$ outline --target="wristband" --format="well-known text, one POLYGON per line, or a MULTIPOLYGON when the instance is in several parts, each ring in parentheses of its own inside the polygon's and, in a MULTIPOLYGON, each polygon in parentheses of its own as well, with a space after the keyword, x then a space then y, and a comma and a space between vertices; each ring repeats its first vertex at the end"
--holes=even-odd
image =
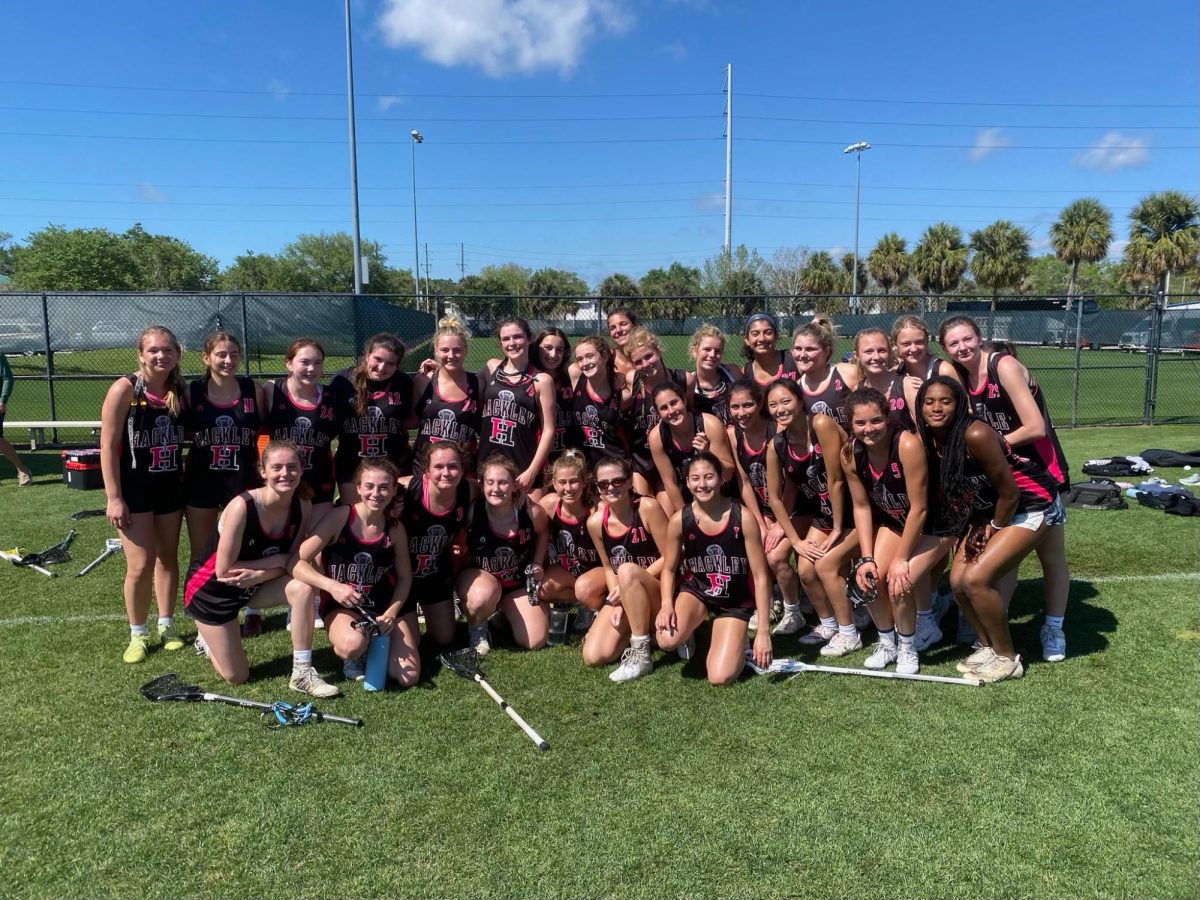
POLYGON ((876 562, 874 558, 870 556, 866 556, 859 559, 859 564, 871 563, 875 564, 876 562))
POLYGON ((996 531, 1001 530, 1004 526, 997 525, 992 519, 989 524, 992 529, 996 531))

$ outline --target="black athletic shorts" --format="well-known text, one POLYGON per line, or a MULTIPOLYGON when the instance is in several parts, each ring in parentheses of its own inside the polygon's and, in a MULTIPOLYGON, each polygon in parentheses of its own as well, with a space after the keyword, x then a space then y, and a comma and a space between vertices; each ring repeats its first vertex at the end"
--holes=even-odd
MULTIPOLYGON (((259 586, 255 586, 230 596, 216 595, 200 589, 190 592, 185 589, 184 598, 185 611, 197 622, 213 626, 221 626, 236 620, 241 609, 251 604, 259 586)), ((186 585, 200 568, 201 563, 195 563, 188 569, 186 585)))
POLYGON ((185 504, 183 480, 178 473, 147 475, 138 473, 131 469, 122 469, 121 476, 122 498, 131 514, 150 513, 157 515, 165 515, 181 511, 185 504))
POLYGON ((748 622, 755 611, 755 607, 732 607, 724 606, 718 601, 686 588, 681 588, 679 593, 687 593, 699 600, 714 619, 726 617, 734 618, 748 622))
POLYGON ((261 481, 256 475, 248 481, 242 472, 224 473, 205 470, 186 473, 184 479, 184 495, 187 506, 206 509, 222 509, 236 496, 259 485, 261 481))

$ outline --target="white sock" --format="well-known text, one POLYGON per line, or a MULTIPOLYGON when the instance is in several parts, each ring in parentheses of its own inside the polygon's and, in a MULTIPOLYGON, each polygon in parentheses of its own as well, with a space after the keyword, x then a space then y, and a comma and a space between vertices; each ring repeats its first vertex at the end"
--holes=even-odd
POLYGON ((905 648, 912 649, 914 642, 915 634, 906 635, 902 633, 897 632, 898 641, 901 648, 905 648))
POLYGON ((149 632, 147 623, 140 625, 130 625, 130 631, 131 635, 148 635, 149 632))
POLYGON ((800 606, 799 602, 790 602, 784 601, 784 606, 785 610, 794 611, 799 610, 800 606))
POLYGON ((293 667, 297 669, 311 666, 312 653, 311 649, 307 650, 294 650, 293 655, 293 667))
POLYGON ((917 616, 918 620, 925 621, 933 621, 934 618, 932 609, 927 610, 917 610, 917 616))
POLYGON ((878 633, 881 644, 890 645, 894 646, 896 641, 896 633, 895 629, 886 629, 888 630, 879 629, 878 633))
POLYGON ((858 628, 852 623, 844 626, 842 625, 838 625, 838 632, 849 637, 854 637, 858 636, 858 628))
POLYGON ((173 623, 173 616, 159 616, 157 622, 160 630, 164 630, 170 628, 173 623))
POLYGON ((1053 616, 1045 615, 1045 624, 1048 626, 1055 627, 1061 629, 1064 621, 1065 616, 1053 616))
POLYGON ((838 624, 836 618, 832 616, 827 618, 825 617, 820 617, 820 622, 822 626, 832 627, 837 628, 838 624))
POLYGON ((641 648, 649 645, 649 634, 644 635, 631 635, 630 642, 631 647, 641 648))

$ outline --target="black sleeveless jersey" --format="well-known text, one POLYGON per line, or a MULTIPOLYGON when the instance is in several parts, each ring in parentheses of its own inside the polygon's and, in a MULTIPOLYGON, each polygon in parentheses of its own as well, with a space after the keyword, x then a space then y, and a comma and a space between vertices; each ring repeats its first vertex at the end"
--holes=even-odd
POLYGON ((311 405, 293 399, 288 392, 286 377, 274 380, 271 402, 266 425, 270 439, 293 441, 300 449, 304 481, 314 489, 314 502, 322 502, 325 497, 331 498, 334 486, 332 441, 340 433, 331 396, 327 390, 320 390, 316 404, 311 405))
POLYGON ((556 402, 555 433, 550 452, 551 459, 569 448, 578 448, 580 444, 573 413, 572 402, 574 390, 569 380, 569 375, 564 374, 561 378, 551 376, 556 402))
POLYGON ((780 432, 771 439, 785 476, 797 486, 798 492, 795 515, 812 516, 814 526, 824 530, 831 530, 833 526, 832 511, 827 481, 826 463, 818 443, 812 441, 803 457, 795 455, 788 441, 786 432, 780 432))
MULTIPOLYGON (((1021 426, 1021 420, 1010 397, 1004 389, 998 377, 998 364, 1004 353, 992 353, 987 362, 985 379, 973 390, 969 390, 973 413, 988 424, 1004 438, 1021 426)), ((1043 421, 1046 433, 1044 437, 1026 446, 1036 455, 1054 478, 1059 489, 1069 488, 1069 474, 1064 456, 1051 420, 1040 388, 1030 375, 1027 382, 1043 421)), ((966 384, 970 384, 965 369, 955 363, 956 368, 966 384)))
POLYGON ((568 519, 562 512, 561 499, 556 505, 550 521, 551 547, 560 565, 570 574, 577 577, 600 565, 599 555, 587 529, 587 518, 586 514, 579 520, 568 519))
MULTIPOLYGON (((240 494, 247 511, 240 545, 236 560, 256 560, 290 552, 302 524, 303 514, 300 497, 293 494, 284 526, 278 533, 267 532, 262 524, 253 492, 247 491, 240 494)), ((232 600, 241 599, 254 591, 217 581, 216 570, 217 551, 220 535, 220 523, 208 541, 202 563, 189 575, 185 588, 185 599, 189 599, 198 592, 214 597, 232 600)))
POLYGON ((774 422, 768 422, 765 440, 756 450, 749 445, 744 431, 734 425, 735 443, 735 451, 739 465, 745 474, 756 497, 760 511, 764 516, 775 517, 768 498, 766 463, 766 447, 775 434, 776 426, 774 422))
POLYGON ((703 531, 698 522, 692 504, 688 503, 682 509, 682 578, 679 585, 679 590, 688 591, 718 607, 728 609, 753 608, 755 604, 754 580, 750 570, 742 524, 741 505, 732 502, 725 527, 717 534, 711 535, 703 531))
MULTIPOLYGON (((911 431, 916 431, 916 423, 905 399, 902 411, 897 414, 895 421, 901 428, 911 431)), ((925 370, 922 376, 922 384, 926 382, 939 373, 941 364, 946 361, 931 355, 927 357, 925 370)), ((896 371, 898 385, 899 397, 905 398, 904 383, 907 373, 905 365, 901 362, 896 371)))
POLYGON ((614 574, 623 563, 633 563, 642 568, 647 568, 660 558, 661 554, 652 535, 642 522, 636 495, 633 502, 633 518, 629 527, 620 536, 613 536, 610 532, 609 527, 611 508, 605 505, 601 515, 601 531, 603 546, 614 574))
POLYGON ((541 411, 536 392, 535 378, 539 373, 530 364, 523 373, 514 376, 504 374, 502 365, 495 368, 484 389, 480 451, 480 462, 496 451, 514 461, 519 472, 525 471, 534 459, 543 429, 550 425, 541 421, 541 411))
POLYGON ((465 478, 459 483, 453 505, 441 515, 430 511, 427 500, 427 482, 425 476, 412 476, 405 493, 401 517, 409 543, 413 580, 412 596, 437 598, 437 592, 449 591, 454 579, 451 551, 456 538, 466 525, 468 509, 470 505, 470 487, 465 478))
POLYGON ((151 479, 182 480, 181 452, 186 439, 185 415, 173 416, 166 406, 158 404, 148 397, 144 389, 138 390, 138 376, 124 376, 135 388, 125 425, 124 438, 121 445, 120 462, 122 485, 129 485, 136 479, 151 479))
POLYGON ((902 532, 911 506, 899 453, 899 443, 902 431, 893 431, 887 459, 882 471, 876 472, 871 465, 866 447, 856 440, 852 444, 853 455, 857 474, 868 495, 874 523, 878 527, 884 526, 902 532))
POLYGON ((809 416, 823 413, 832 417, 840 426, 846 426, 848 421, 848 411, 846 407, 846 400, 851 392, 836 366, 831 364, 831 373, 827 384, 822 390, 812 393, 801 384, 805 409, 809 416))
POLYGON ((781 358, 781 363, 775 374, 770 376, 766 381, 758 377, 760 369, 757 362, 752 360, 747 366, 746 370, 747 376, 751 378, 762 387, 768 388, 779 380, 798 380, 799 374, 796 368, 794 359, 789 350, 780 350, 781 358))
MULTIPOLYGON (((676 484, 684 495, 686 500, 690 503, 691 495, 686 486, 686 472, 688 463, 696 452, 691 442, 685 447, 680 447, 675 441, 667 422, 660 420, 658 427, 662 448, 675 474, 676 484)), ((693 413, 693 435, 704 433, 704 422, 701 413, 693 413)))
POLYGON ((449 401, 442 398, 437 390, 438 374, 435 373, 416 402, 415 411, 419 421, 418 430, 413 447, 413 454, 415 458, 426 444, 442 441, 457 442, 466 448, 472 456, 478 451, 481 424, 480 389, 478 375, 471 373, 466 373, 467 385, 464 399, 456 401, 449 401))
POLYGON ((256 389, 252 379, 238 376, 239 396, 232 404, 222 405, 212 402, 207 395, 207 381, 195 381, 189 384, 189 398, 186 419, 191 438, 185 469, 185 483, 187 487, 189 504, 205 506, 223 506, 240 492, 261 483, 257 469, 257 443, 260 415, 256 403, 256 389))
MULTIPOLYGON (((356 508, 352 505, 344 525, 335 540, 320 552, 326 576, 340 583, 353 585, 363 597, 359 604, 375 615, 382 614, 390 606, 397 579, 395 568, 395 548, 390 536, 386 531, 375 541, 366 541, 355 535, 352 526, 357 519, 356 508)), ((332 603, 332 598, 322 592, 324 599, 332 603)))
POLYGON ((495 576, 505 590, 524 585, 525 569, 533 561, 534 531, 532 518, 528 508, 529 500, 523 500, 517 508, 517 519, 515 531, 506 535, 497 534, 493 529, 488 518, 486 500, 481 496, 476 502, 472 512, 468 535, 468 544, 474 566, 495 576))
POLYGON ((387 458, 398 466, 404 474, 410 466, 411 458, 408 435, 405 423, 412 411, 413 385, 409 374, 397 370, 388 381, 366 381, 366 407, 363 414, 357 413, 352 371, 347 370, 335 376, 329 388, 341 429, 335 456, 335 465, 338 482, 343 483, 351 481, 358 464, 365 459, 387 458))
POLYGON ((569 407, 580 446, 592 469, 600 460, 608 456, 629 457, 629 444, 621 409, 621 393, 613 390, 607 399, 601 400, 592 392, 586 376, 580 375, 572 393, 569 407))
MULTIPOLYGON (((632 459, 636 470, 644 474, 654 472, 655 468, 649 447, 649 431, 660 422, 660 417, 653 401, 653 389, 648 388, 639 375, 634 375, 632 405, 630 412, 629 439, 632 459)), ((678 369, 666 369, 667 380, 676 383, 682 391, 686 391, 686 372, 678 369)))
POLYGON ((726 367, 722 365, 718 368, 719 382, 715 388, 705 388, 701 386, 698 379, 695 384, 692 408, 697 414, 703 412, 716 416, 721 422, 723 426, 728 426, 731 422, 729 411, 730 389, 734 379, 726 367))
MULTIPOLYGON (((947 498, 938 485, 932 486, 931 491, 936 503, 932 528, 934 533, 945 533, 946 525, 955 510, 968 511, 969 522, 983 523, 993 518, 998 496, 989 476, 968 452, 963 464, 964 489, 958 498, 947 498)), ((1017 451, 1001 436, 1002 451, 1013 475, 1019 494, 1017 507, 1013 514, 1043 511, 1052 505, 1057 495, 1057 483, 1036 454, 1017 451)))

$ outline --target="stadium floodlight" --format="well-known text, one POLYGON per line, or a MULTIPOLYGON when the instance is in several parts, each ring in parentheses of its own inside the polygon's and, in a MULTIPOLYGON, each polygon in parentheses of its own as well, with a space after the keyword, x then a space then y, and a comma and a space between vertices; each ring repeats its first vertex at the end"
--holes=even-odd
POLYGON ((421 296, 419 270, 419 253, 417 215, 417 199, 415 165, 415 149, 416 145, 423 142, 423 137, 419 130, 413 129, 411 133, 412 169, 413 221, 414 243, 414 267, 413 271, 414 283, 414 306, 419 306, 421 296))
POLYGON ((854 154, 856 158, 856 183, 854 251, 850 305, 850 312, 858 313, 857 276, 859 249, 860 195, 861 173, 861 156, 863 152, 869 149, 871 145, 864 140, 844 147, 843 154, 854 154))

